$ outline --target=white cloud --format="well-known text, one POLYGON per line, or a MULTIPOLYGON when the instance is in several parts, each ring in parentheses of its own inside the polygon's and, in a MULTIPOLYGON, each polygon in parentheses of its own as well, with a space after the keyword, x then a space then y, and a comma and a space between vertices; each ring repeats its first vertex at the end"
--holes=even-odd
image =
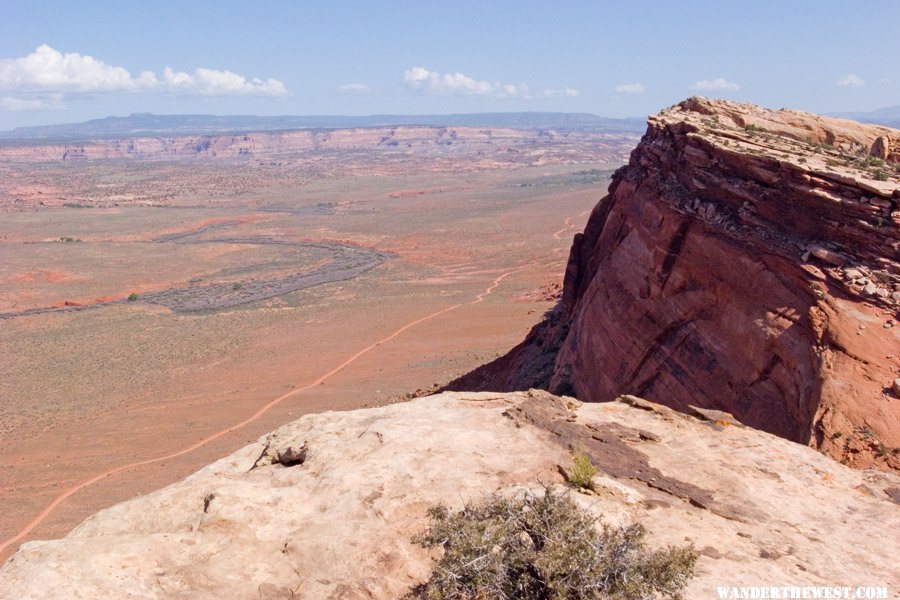
POLYGON ((575 89, 571 88, 565 88, 563 89, 545 89, 541 92, 541 96, 550 98, 563 97, 576 97, 579 95, 579 91, 575 89))
POLYGON ((528 87, 524 85, 507 84, 478 80, 461 73, 449 73, 443 74, 431 71, 422 67, 414 67, 405 72, 403 76, 404 85, 411 91, 430 95, 452 95, 475 96, 502 98, 515 97, 530 98, 528 87))
POLYGON ((865 81, 861 78, 856 75, 851 73, 840 79, 836 81, 836 85, 843 87, 860 87, 864 85, 865 81))
POLYGON ((349 84, 345 84, 338 87, 338 92, 342 94, 359 95, 366 95, 371 93, 372 89, 368 85, 360 83, 351 83, 349 84))
POLYGON ((250 79, 227 70, 222 71, 204 68, 196 68, 192 74, 184 72, 177 72, 167 66, 163 72, 163 78, 161 82, 156 80, 155 74, 151 72, 145 72, 141 74, 141 79, 145 81, 150 90, 160 86, 164 91, 168 91, 213 96, 223 96, 244 95, 277 97, 288 95, 288 91, 282 82, 274 79, 262 80, 258 78, 250 79))
POLYGON ((55 99, 51 97, 46 99, 38 97, 34 98, 26 98, 10 97, 8 96, 0 98, 0 108, 10 111, 27 111, 50 110, 60 109, 64 107, 59 98, 55 99))
MULTIPOLYGON (((60 94, 118 92, 164 92, 214 96, 245 95, 275 97, 288 95, 288 91, 282 82, 274 79, 247 78, 232 71, 197 68, 191 73, 177 72, 166 66, 161 77, 152 71, 143 71, 135 78, 126 68, 109 65, 91 56, 78 53, 62 53, 44 44, 25 57, 0 59, 0 90, 20 94, 37 93, 55 93, 60 94)), ((39 100, 11 96, 1 105, 11 111, 10 106, 38 106, 39 100)))
POLYGON ((626 84, 620 84, 616 85, 614 89, 617 94, 640 94, 645 92, 645 89, 643 85, 639 83, 630 83, 626 84))
POLYGON ((136 85, 129 72, 124 68, 111 66, 90 56, 73 53, 63 54, 46 45, 41 45, 32 53, 24 57, 0 59, 0 89, 31 91, 63 91, 82 92, 115 91, 134 89, 136 85))
POLYGON ((740 89, 739 85, 723 78, 718 78, 711 80, 702 80, 698 81, 691 86, 691 89, 702 91, 736 91, 740 89))

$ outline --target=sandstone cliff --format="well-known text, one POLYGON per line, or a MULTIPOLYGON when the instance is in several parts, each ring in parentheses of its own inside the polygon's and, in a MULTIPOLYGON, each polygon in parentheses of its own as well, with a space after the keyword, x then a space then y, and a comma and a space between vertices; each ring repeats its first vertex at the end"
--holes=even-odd
POLYGON ((563 486, 557 467, 570 465, 573 447, 586 451, 601 472, 594 478, 596 492, 571 494, 580 505, 611 524, 641 521, 648 529, 650 546, 692 543, 701 554, 696 576, 685 593, 687 598, 713 598, 717 586, 768 585, 867 585, 900 589, 900 580, 892 558, 900 554, 900 540, 883 532, 900 530, 900 478, 892 473, 853 471, 809 449, 740 425, 728 415, 698 411, 695 418, 630 396, 608 404, 586 404, 537 391, 505 394, 447 393, 389 407, 305 416, 176 484, 96 514, 62 540, 26 543, 0 570, 0 597, 17 599, 84 598, 397 598, 431 572, 431 556, 409 539, 426 525, 426 508, 441 501, 455 508, 492 492, 511 493, 544 485, 563 486))
POLYGON ((99 160, 129 160, 152 161, 209 160, 289 164, 300 156, 330 157, 339 152, 345 161, 356 153, 378 153, 383 156, 396 155, 435 160, 461 157, 480 157, 487 168, 496 163, 532 162, 536 164, 555 164, 596 160, 623 161, 638 136, 627 132, 612 133, 542 129, 402 126, 340 129, 315 129, 251 132, 240 134, 163 136, 142 136, 55 142, 40 140, 24 143, 12 140, 0 143, 0 162, 18 163, 99 160))
POLYGON ((900 330, 897 309, 900 304, 900 131, 788 110, 773 111, 746 104, 691 98, 650 118, 646 134, 591 215, 587 228, 573 240, 561 304, 511 353, 451 384, 450 389, 514 390, 541 387, 591 401, 608 401, 623 393, 633 393, 684 411, 691 405, 727 410, 749 425, 816 448, 851 465, 900 469, 900 361, 900 330))

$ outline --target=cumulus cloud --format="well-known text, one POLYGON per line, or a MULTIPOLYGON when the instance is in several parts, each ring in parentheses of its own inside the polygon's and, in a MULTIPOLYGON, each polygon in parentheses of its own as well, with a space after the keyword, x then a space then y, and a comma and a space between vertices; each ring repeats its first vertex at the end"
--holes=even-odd
POLYGON ((404 85, 413 92, 431 95, 453 95, 504 98, 514 97, 525 98, 530 98, 528 87, 524 85, 508 84, 478 80, 459 72, 441 74, 422 67, 413 67, 405 72, 403 76, 404 85))
POLYGON ((640 94, 645 92, 645 89, 643 85, 639 83, 629 83, 625 84, 619 84, 614 87, 615 92, 618 94, 640 94))
POLYGON ((222 71, 204 68, 197 68, 191 73, 177 72, 167 66, 163 72, 163 79, 158 81, 152 72, 143 72, 140 77, 150 90, 161 86, 163 90, 192 94, 216 96, 244 95, 277 97, 288 95, 288 91, 282 82, 271 78, 264 80, 257 78, 250 79, 227 70, 222 71))
MULTIPOLYGON (((287 96, 288 91, 282 82, 274 79, 247 78, 227 70, 197 68, 191 73, 175 71, 167 66, 160 77, 152 71, 144 71, 135 77, 125 68, 108 64, 91 56, 78 53, 62 53, 45 44, 24 57, 0 59, 0 90, 17 94, 50 93, 65 94, 115 92, 158 92, 191 94, 209 96, 242 95, 269 97, 287 96)), ((36 106, 40 100, 10 96, 1 106, 36 106)))
POLYGON ((366 95, 372 93, 372 89, 368 85, 360 83, 351 83, 349 84, 345 84, 338 87, 338 92, 342 94, 359 95, 366 95))
POLYGON ((135 88, 135 83, 128 71, 124 68, 111 66, 90 56, 73 53, 63 54, 46 45, 41 45, 32 53, 24 57, 0 59, 0 88, 8 90, 41 91, 66 91, 81 92, 116 91, 135 88))
POLYGON ((579 91, 575 89, 571 88, 565 88, 563 89, 544 89, 541 93, 542 97, 554 98, 561 97, 576 97, 579 95, 579 91))
POLYGON ((717 78, 710 80, 701 80, 694 83, 690 88, 694 90, 705 91, 736 91, 740 89, 738 84, 727 80, 723 78, 717 78))
POLYGON ((865 81, 857 75, 851 73, 840 79, 836 81, 836 85, 843 87, 860 87, 864 85, 865 81))

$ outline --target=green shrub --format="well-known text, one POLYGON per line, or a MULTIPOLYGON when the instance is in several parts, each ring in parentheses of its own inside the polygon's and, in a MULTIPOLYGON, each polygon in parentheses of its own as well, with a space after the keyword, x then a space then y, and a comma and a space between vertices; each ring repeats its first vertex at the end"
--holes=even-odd
POLYGON ((755 133, 761 133, 769 131, 762 127, 752 124, 748 124, 744 126, 745 131, 750 134, 751 138, 755 133))
POLYGON ((573 465, 571 469, 567 470, 566 475, 568 482, 576 488, 593 489, 593 478, 597 473, 597 469, 591 462, 589 457, 585 454, 581 452, 576 452, 573 457, 573 465))
POLYGON ((568 496, 545 489, 543 495, 529 494, 513 499, 492 495, 479 505, 470 504, 456 514, 441 505, 430 509, 431 526, 413 541, 427 548, 439 547, 443 550, 429 581, 412 589, 406 598, 436 600, 453 599, 492 600, 496 599, 577 600, 612 598, 623 600, 641 600, 660 597, 677 599, 693 575, 697 554, 692 547, 671 547, 650 553, 644 546, 645 529, 639 523, 621 527, 599 526, 597 519, 577 506, 568 496))
POLYGON ((862 165, 865 167, 869 167, 873 166, 878 167, 884 166, 884 161, 880 158, 869 155, 865 157, 862 161, 862 165))
POLYGON ((132 302, 136 301, 139 297, 140 296, 136 293, 132 292, 127 298, 128 301, 132 302))

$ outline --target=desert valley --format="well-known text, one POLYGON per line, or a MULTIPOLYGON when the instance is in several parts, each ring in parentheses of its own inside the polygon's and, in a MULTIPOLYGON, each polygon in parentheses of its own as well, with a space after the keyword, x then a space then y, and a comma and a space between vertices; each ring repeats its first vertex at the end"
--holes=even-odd
POLYGON ((502 353, 522 336, 556 300, 570 240, 638 137, 633 132, 592 133, 461 128, 381 128, 230 136, 122 140, 1 147, 4 214, 0 236, 0 325, 4 351, 0 413, 3 483, 0 530, 6 556, 25 539, 60 535, 100 508, 176 480, 284 422, 307 412, 391 403, 430 391, 502 353), (11 541, 56 499, 99 477, 67 498, 23 537, 11 541))

